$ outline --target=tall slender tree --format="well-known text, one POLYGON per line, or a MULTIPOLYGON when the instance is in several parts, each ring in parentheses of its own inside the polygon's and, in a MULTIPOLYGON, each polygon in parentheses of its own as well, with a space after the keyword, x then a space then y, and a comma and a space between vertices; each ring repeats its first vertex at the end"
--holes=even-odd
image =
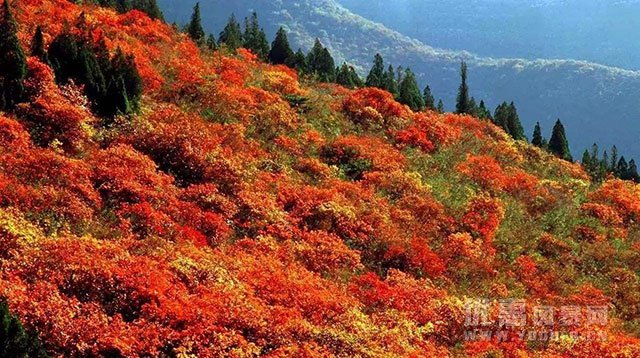
POLYGON ((16 103, 21 102, 23 95, 24 87, 23 83, 27 73, 26 60, 24 53, 17 36, 18 27, 13 15, 9 4, 9 0, 5 0, 2 6, 2 17, 0 20, 0 110, 12 110, 16 103))
POLYGON ((366 79, 366 86, 371 87, 384 88, 384 78, 385 74, 384 63, 383 57, 378 53, 374 56, 374 63, 366 79))
POLYGON ((543 139, 541 127, 539 122, 537 122, 535 126, 532 138, 531 144, 533 144, 533 145, 541 148, 543 145, 543 139))
POLYGON ((201 16, 200 9, 200 4, 201 3, 197 2, 194 7, 190 22, 187 27, 187 32, 189 36, 198 46, 202 47, 205 45, 206 37, 204 30, 202 26, 201 16))
POLYGON ((270 50, 269 44, 264 30, 259 25, 257 12, 254 11, 250 18, 245 18, 245 30, 243 36, 243 45, 245 48, 250 50, 262 60, 266 60, 270 50))
POLYGON ((399 90, 394 67, 391 65, 389 65, 387 70, 383 76, 382 89, 386 90, 392 94, 393 96, 397 98, 399 94, 399 90))
POLYGON ((564 159, 568 161, 572 161, 572 157, 570 151, 568 141, 566 135, 565 129, 563 125, 558 118, 553 128, 552 135, 549 141, 549 150, 559 158, 564 159))
POLYGON ((428 85, 424 88, 423 93, 423 98, 425 106, 425 108, 430 110, 434 110, 436 109, 435 100, 432 94, 430 87, 428 85))
POLYGON ((439 99, 436 109, 439 113, 444 113, 445 111, 445 109, 444 104, 442 99, 439 99))
POLYGON ((467 64, 463 61, 461 62, 460 71, 461 83, 459 87, 458 92, 456 104, 456 113, 461 114, 470 114, 471 110, 469 94, 469 88, 467 82, 467 70, 468 72, 467 64))
POLYGON ((399 90, 399 102, 407 105, 414 111, 420 111, 424 110, 425 106, 424 99, 421 94, 416 79, 415 75, 410 69, 406 69, 399 90))
POLYGON ((294 54, 290 46, 286 31, 283 27, 280 27, 276 34, 274 41, 272 43, 271 48, 268 55, 269 61, 274 64, 286 64, 287 60, 291 58, 294 54))
POLYGON ((42 62, 46 64, 50 64, 47 52, 45 48, 44 37, 41 26, 37 26, 36 31, 31 41, 31 56, 38 58, 42 62))
POLYGON ((234 14, 232 14, 224 28, 219 37, 219 44, 223 44, 228 48, 233 51, 234 51, 241 47, 243 43, 242 35, 242 31, 238 22, 234 14))
POLYGON ((343 63, 341 67, 338 69, 336 77, 336 83, 348 88, 357 88, 363 86, 363 81, 358 75, 353 66, 343 63))
POLYGON ((516 106, 515 106, 514 102, 511 102, 508 108, 508 112, 507 131, 515 140, 525 140, 526 138, 523 128, 520 121, 516 106))
POLYGON ((335 62, 328 49, 323 46, 319 39, 316 39, 314 46, 307 56, 307 64, 310 73, 316 76, 319 81, 324 82, 335 82, 335 73, 336 69, 335 62))

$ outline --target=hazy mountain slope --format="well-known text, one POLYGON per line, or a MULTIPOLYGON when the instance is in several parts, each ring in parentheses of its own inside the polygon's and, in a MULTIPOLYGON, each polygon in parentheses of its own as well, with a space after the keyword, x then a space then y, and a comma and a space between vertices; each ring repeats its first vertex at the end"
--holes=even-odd
POLYGON ((339 0, 340 3, 355 13, 436 47, 471 51, 482 56, 500 57, 577 59, 630 69, 640 69, 640 43, 629 40, 629 36, 637 36, 640 19, 640 1, 566 0, 541 1, 529 0, 472 0, 466 1, 444 0, 402 0, 390 2, 379 0, 339 0))
MULTIPOLYGON (((563 61, 496 59, 478 57, 468 53, 436 49, 353 14, 332 0, 278 1, 234 1, 208 0, 202 2, 203 20, 210 31, 219 31, 231 11, 243 17, 252 9, 259 10, 263 22, 271 34, 281 24, 288 26, 293 44, 307 49, 317 35, 329 47, 337 58, 353 60, 364 71, 369 68, 373 54, 379 50, 389 62, 412 67, 419 75, 422 84, 429 83, 437 97, 442 97, 449 109, 453 105, 457 86, 459 61, 464 58, 470 64, 472 93, 477 98, 484 98, 492 108, 502 100, 516 101, 527 132, 531 131, 536 121, 540 121, 547 133, 558 116, 566 124, 574 156, 596 141, 605 146, 617 144, 624 153, 640 156, 636 143, 640 133, 640 107, 636 105, 640 90, 640 74, 583 62, 563 61)), ((174 0, 161 0, 160 4, 168 20, 182 23, 188 20, 192 4, 174 0)))

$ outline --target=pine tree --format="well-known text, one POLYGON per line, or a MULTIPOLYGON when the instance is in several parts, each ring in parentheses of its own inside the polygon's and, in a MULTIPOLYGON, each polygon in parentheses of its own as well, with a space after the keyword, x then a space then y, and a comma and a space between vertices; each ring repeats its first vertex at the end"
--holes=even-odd
POLYGON ((272 43, 271 48, 268 55, 269 61, 274 64, 285 64, 294 54, 290 46, 288 39, 287 34, 283 27, 280 27, 276 34, 274 41, 272 43))
MULTIPOLYGON (((121 79, 125 94, 129 103, 128 109, 135 111, 139 109, 139 104, 143 90, 143 85, 141 77, 137 69, 133 55, 125 55, 120 48, 118 48, 111 62, 112 72, 112 76, 115 80, 116 84, 119 89, 121 79)), ((120 111, 124 114, 130 113, 126 111, 120 111)))
POLYGON ((478 118, 483 119, 487 119, 492 120, 492 116, 491 113, 486 106, 485 102, 482 99, 478 107, 478 112, 477 114, 478 118))
POLYGON ((343 65, 338 69, 336 77, 336 83, 348 88, 355 88, 362 87, 363 83, 353 67, 343 63, 343 65))
POLYGON ((469 114, 471 111, 469 95, 469 90, 467 82, 467 64, 462 60, 460 73, 461 81, 458 92, 456 106, 456 113, 461 114, 469 114))
POLYGON ((159 20, 164 21, 164 17, 160 9, 155 0, 132 0, 130 7, 137 10, 141 11, 147 14, 150 18, 159 20))
POLYGON ((498 126, 506 130, 508 126, 509 118, 509 105, 505 102, 502 103, 496 107, 493 118, 493 123, 498 126))
POLYGON ((262 60, 266 60, 270 50, 269 44, 264 30, 260 28, 257 14, 254 10, 250 19, 245 17, 245 31, 243 35, 243 47, 250 50, 262 60))
POLYGON ((47 52, 45 48, 44 38, 41 26, 38 26, 34 35, 31 42, 31 56, 38 58, 42 62, 46 64, 50 64, 47 52))
POLYGON ((13 108, 16 104, 22 100, 24 89, 23 83, 27 73, 26 60, 24 53, 17 36, 18 27, 9 5, 9 0, 5 0, 2 7, 2 17, 0 20, 0 110, 8 110, 13 108))
POLYGON ((286 59, 285 64, 289 67, 297 70, 299 74, 304 74, 308 72, 308 66, 306 57, 304 53, 301 49, 297 49, 299 50, 290 57, 286 59))
POLYGON ((426 109, 431 110, 435 110, 435 100, 431 92, 431 90, 429 86, 428 85, 424 88, 423 93, 423 99, 425 106, 426 109))
POLYGON ((207 38, 206 45, 207 49, 211 50, 209 51, 214 51, 218 49, 218 45, 215 37, 213 34, 209 34, 207 38))
POLYGON ((191 19, 187 27, 187 32, 189 36, 197 45, 201 47, 205 45, 205 34, 204 30, 202 26, 200 8, 200 4, 201 3, 197 2, 193 9, 193 13, 192 14, 191 19))
POLYGON ((549 142, 549 150, 558 157, 568 161, 572 161, 572 157, 570 151, 568 141, 566 136, 565 129, 560 120, 558 119, 553 128, 552 135, 549 142))
POLYGON ((628 175, 629 167, 627 162, 624 156, 621 156, 616 166, 616 171, 615 169, 614 174, 618 177, 622 179, 627 179, 628 175))
POLYGON ((516 107, 514 103, 515 102, 511 102, 508 108, 508 112, 507 131, 515 140, 526 140, 526 137, 518 115, 516 107))
POLYGON ((436 110, 440 113, 444 113, 445 111, 445 109, 444 104, 442 99, 439 99, 438 104, 436 110))
POLYGON ((468 114, 474 117, 478 117, 478 110, 479 110, 478 106, 474 97, 472 96, 469 101, 469 107, 470 109, 468 114))
POLYGON ((234 14, 232 14, 223 30, 220 34, 219 39, 219 44, 223 44, 228 48, 233 51, 234 51, 241 47, 243 43, 242 34, 241 30, 240 25, 236 19, 234 14))
POLYGON ((374 58, 374 63, 366 79, 366 86, 371 87, 383 88, 384 86, 385 69, 384 68, 384 61, 381 55, 377 53, 374 58))
POLYGON ((415 74, 409 69, 406 69, 402 81, 400 85, 398 102, 408 105, 413 111, 420 111, 424 110, 425 106, 424 98, 422 96, 416 80, 415 74))
POLYGON ((606 164, 609 172, 615 173, 616 171, 617 166, 619 158, 618 157, 618 151, 617 146, 613 145, 611 149, 611 153, 610 162, 606 164))
POLYGON ((638 173, 638 169, 635 160, 631 159, 628 164, 628 169, 626 177, 624 179, 633 181, 638 182, 640 178, 638 173))
POLYGON ((398 98, 399 92, 398 83, 395 74, 395 70, 393 66, 389 64, 389 66, 383 77, 382 89, 386 90, 391 93, 394 97, 398 98))
POLYGON ((0 357, 27 357, 34 358, 49 357, 43 349, 37 336, 26 332, 22 325, 16 317, 10 314, 6 302, 0 302, 0 357))
POLYGON ((77 77, 78 57, 78 41, 75 36, 67 29, 54 38, 49 46, 48 53, 49 58, 56 76, 56 80, 60 85, 65 83, 70 79, 77 77))
POLYGON ((537 147, 542 148, 543 142, 542 132, 541 127, 539 122, 537 122, 535 126, 532 138, 531 144, 532 144, 537 147))
POLYGON ((323 46, 319 39, 316 39, 314 46, 307 56, 307 63, 310 74, 315 75, 320 82, 334 82, 335 78, 335 68, 336 68, 334 60, 327 48, 323 46))

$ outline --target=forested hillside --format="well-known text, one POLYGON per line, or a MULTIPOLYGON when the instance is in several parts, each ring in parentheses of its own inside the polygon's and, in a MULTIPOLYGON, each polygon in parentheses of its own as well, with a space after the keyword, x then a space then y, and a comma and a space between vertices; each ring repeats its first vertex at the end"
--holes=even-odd
POLYGON ((325 81, 325 49, 310 52, 311 74, 300 78, 293 63, 275 64, 279 47, 268 44, 267 56, 244 49, 265 43, 258 26, 218 28, 223 41, 208 41, 197 11, 183 31, 147 15, 153 7, 119 8, 113 3, 78 5, 66 0, 15 0, 0 9, 0 301, 0 356, 207 357, 232 356, 457 357, 635 357, 640 355, 640 241, 640 186, 608 176, 603 183, 592 182, 584 168, 523 141, 490 120, 400 104, 388 91, 372 87, 351 89, 325 81), (514 315, 531 314, 539 307, 552 307, 544 321, 513 321, 514 315), (554 333, 531 339, 522 332, 554 333), (474 335, 480 329, 500 336, 474 335), (504 314, 511 301, 517 310, 504 314))

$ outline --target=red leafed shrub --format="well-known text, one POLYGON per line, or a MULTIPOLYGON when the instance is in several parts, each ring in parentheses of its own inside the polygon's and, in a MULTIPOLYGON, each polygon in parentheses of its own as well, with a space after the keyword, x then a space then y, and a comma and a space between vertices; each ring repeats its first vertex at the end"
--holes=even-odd
POLYGON ((59 88, 54 81, 54 76, 51 68, 43 64, 31 56, 28 61, 29 76, 25 84, 26 90, 31 96, 29 103, 21 104, 17 111, 21 118, 25 119, 36 143, 45 147, 56 141, 60 142, 64 150, 75 153, 81 151, 86 145, 90 138, 91 132, 91 126, 94 121, 89 110, 87 101, 77 89, 70 85, 59 88))
POLYGON ((24 127, 18 122, 12 119, 0 115, 0 151, 8 150, 13 151, 20 149, 25 149, 31 145, 30 138, 24 127))
POLYGON ((360 256, 358 251, 348 248, 344 241, 335 235, 322 231, 312 231, 310 232, 303 232, 299 242, 295 243, 295 249, 298 253, 300 260, 309 270, 320 273, 331 273, 336 274, 348 272, 354 272, 363 267, 360 263, 360 256))
POLYGON ((421 112, 414 114, 412 123, 405 129, 399 130, 395 132, 395 140, 402 145, 410 145, 419 148, 425 152, 430 153, 434 151, 440 146, 453 143, 460 138, 460 129, 456 127, 445 125, 442 121, 439 114, 432 112, 421 112))
MULTIPOLYGON (((619 180, 609 180, 602 185, 597 191, 589 195, 590 201, 594 203, 607 204, 613 207, 617 212, 625 221, 632 220, 636 221, 640 220, 640 187, 636 184, 632 182, 619 180)), ((611 219, 616 218, 610 213, 606 213, 601 207, 600 214, 611 219)), ((596 207, 590 207, 591 210, 596 207)))
POLYGON ((504 216, 504 209, 501 202, 497 199, 486 196, 480 196, 475 198, 470 202, 462 219, 462 223, 466 229, 473 233, 483 240, 488 249, 492 249, 491 244, 504 216))
POLYGON ((446 269, 444 261, 435 253, 431 249, 427 240, 420 238, 415 238, 411 241, 410 248, 410 259, 411 266, 415 268, 420 274, 430 278, 436 278, 442 275, 446 269))
POLYGON ((485 155, 469 155, 466 161, 457 166, 457 170, 462 174, 468 177, 486 189, 500 191, 506 184, 506 176, 497 160, 492 157, 485 155))
POLYGON ((410 114, 410 110, 406 107, 396 102, 390 93, 376 88, 364 88, 353 92, 343 101, 343 111, 354 122, 367 126, 377 126, 391 124, 394 120, 398 120, 406 117, 410 114))
POLYGON ((623 224, 623 219, 615 208, 609 205, 597 203, 584 203, 582 206, 582 210, 592 216, 596 218, 604 225, 612 225, 617 226, 623 224))

